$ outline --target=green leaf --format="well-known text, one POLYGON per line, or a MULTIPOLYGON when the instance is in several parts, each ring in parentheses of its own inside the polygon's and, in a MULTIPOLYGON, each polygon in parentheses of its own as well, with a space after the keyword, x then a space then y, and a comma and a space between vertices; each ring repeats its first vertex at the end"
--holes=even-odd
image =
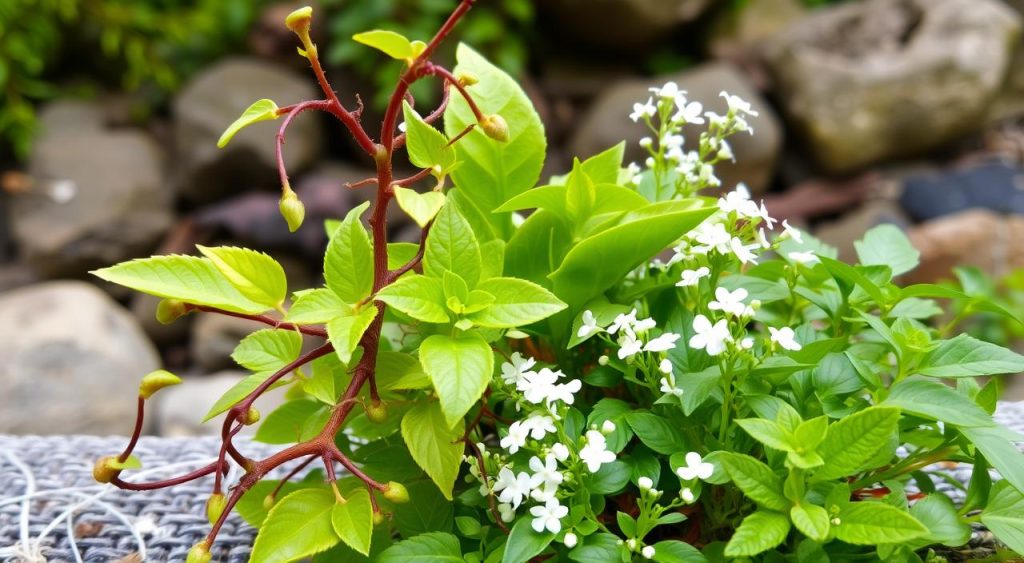
POLYGON ((676 540, 666 540, 654 543, 655 553, 654 561, 658 563, 708 563, 708 559, 696 548, 689 544, 676 540))
POLYGON ((828 513, 825 509, 820 506, 809 504, 796 504, 790 510, 790 517, 795 527, 806 536, 817 542, 825 542, 827 538, 830 527, 830 521, 828 513))
POLYGON ((482 281, 476 288, 494 296, 494 301, 483 310, 467 315, 469 319, 479 326, 494 328, 511 328, 528 325, 546 318, 565 309, 566 305, 546 289, 529 281, 516 278, 497 277, 482 281))
POLYGON ((620 460, 616 460, 609 463, 602 464, 598 472, 585 477, 586 487, 591 493, 601 495, 608 495, 617 493, 623 490, 629 482, 632 471, 630 466, 626 463, 620 460))
MULTIPOLYGON (((858 268, 837 260, 823 256, 818 256, 821 263, 837 282, 845 282, 850 286, 858 286, 877 304, 886 304, 888 301, 880 288, 858 268)), ((839 283, 841 290, 844 283, 839 283)), ((844 290, 844 295, 848 293, 844 290)))
POLYGON ((600 532, 592 535, 581 538, 579 545, 572 549, 569 554, 569 559, 582 563, 589 563, 609 561, 616 561, 621 553, 622 549, 619 544, 620 539, 616 535, 604 532, 600 532))
POLYGON ((221 274, 247 298, 262 305, 277 309, 281 307, 287 294, 287 280, 282 266, 271 257, 263 253, 243 248, 231 247, 218 247, 214 248, 196 245, 200 252, 211 261, 221 274))
POLYGON ((403 60, 410 59, 418 55, 415 50, 412 42, 401 34, 391 31, 378 29, 355 34, 352 38, 357 42, 371 47, 381 51, 394 59, 403 60))
POLYGON ((377 316, 378 310, 373 306, 367 306, 353 314, 344 314, 333 319, 327 324, 328 335, 335 351, 342 363, 348 364, 363 335, 377 316))
POLYGON ((254 563, 284 563, 307 557, 330 548, 340 541, 333 528, 331 515, 335 504, 335 498, 330 490, 322 488, 311 488, 296 491, 283 498, 271 509, 259 531, 254 543, 250 561, 254 563))
POLYGON ((424 533, 433 532, 447 532, 452 530, 454 517, 454 504, 445 499, 443 494, 433 482, 425 479, 421 479, 414 482, 410 482, 407 487, 410 499, 408 503, 393 505, 393 522, 398 530, 402 537, 410 537, 424 533))
POLYGON ((307 422, 323 405, 315 401, 300 399, 286 402, 274 410, 262 420, 253 440, 269 444, 285 444, 297 442, 300 438, 307 422))
POLYGON ((457 536, 449 533, 434 532, 420 535, 397 543, 385 550, 378 557, 375 563, 465 563, 457 536))
POLYGON ((295 293, 295 300, 287 312, 285 320, 297 324, 324 324, 343 313, 350 311, 351 307, 343 302, 336 293, 326 288, 319 288, 295 293))
POLYGON ((989 502, 982 513, 981 518, 982 523, 995 534, 997 538, 1018 553, 1024 553, 1024 495, 1004 480, 993 485, 989 502))
POLYGON ((736 453, 722 453, 718 458, 729 477, 744 494, 764 508, 779 511, 788 511, 792 504, 785 496, 783 492, 783 480, 765 464, 749 456, 736 453))
MULTIPOLYGON (((455 74, 470 73, 478 78, 478 83, 466 88, 484 115, 498 114, 504 118, 509 128, 509 141, 500 143, 488 138, 478 126, 457 143, 460 165, 450 173, 458 191, 482 212, 483 219, 489 223, 498 238, 508 240, 513 231, 510 215, 490 213, 504 202, 534 186, 539 178, 546 151, 544 127, 529 98, 514 79, 465 44, 459 44, 456 55, 458 63, 454 70, 455 74)), ((452 95, 444 117, 446 134, 451 138, 463 131, 468 126, 478 121, 462 96, 452 95)))
POLYGON ((461 276, 471 288, 475 287, 479 278, 481 267, 480 247, 470 225, 458 212, 455 206, 449 203, 443 207, 436 217, 427 239, 423 261, 423 270, 426 275, 436 278, 443 278, 444 271, 450 271, 461 276))
POLYGON ((232 123, 228 127, 222 134, 217 143, 218 148, 224 148, 238 131, 247 126, 257 122, 276 119, 278 116, 278 107, 274 101, 269 99, 261 99, 252 104, 232 123))
POLYGON ((669 455, 686 450, 686 445, 679 429, 664 417, 648 412, 630 412, 625 417, 626 421, 640 440, 649 448, 658 453, 669 455))
POLYGON ((904 412, 964 427, 992 426, 994 423, 991 416, 976 403, 943 383, 920 378, 909 378, 895 384, 883 404, 898 407, 904 412))
POLYGON ((346 303, 355 304, 369 296, 373 286, 374 266, 372 246, 367 231, 359 219, 370 204, 366 202, 350 210, 331 238, 325 255, 324 274, 327 287, 333 291, 346 303))
POLYGON ((942 341, 939 346, 924 357, 915 372, 934 377, 948 378, 1015 373, 1024 371, 1024 357, 1003 347, 976 339, 966 334, 962 334, 952 339, 942 341))
POLYGON ((541 553, 551 542, 556 535, 546 530, 540 533, 534 531, 531 526, 532 518, 519 518, 513 527, 506 543, 501 563, 525 563, 535 556, 541 553))
POLYGON ((790 530, 790 522, 786 515, 779 512, 761 510, 748 515, 736 529, 725 548, 725 556, 730 557, 751 557, 776 547, 784 541, 790 530))
MULTIPOLYGON (((410 162, 417 167, 425 169, 433 169, 432 173, 439 178, 448 173, 456 163, 456 154, 453 146, 449 146, 448 141, 444 134, 425 122, 422 118, 407 102, 403 100, 403 113, 406 125, 407 146, 410 162)), ((440 199, 443 203, 443 194, 435 192, 442 196, 440 199)), ((425 226, 425 222, 419 225, 425 226)))
POLYGON ((1019 490, 1024 490, 1024 456, 1012 441, 1017 439, 1017 435, 999 426, 988 427, 960 428, 960 432, 966 436, 984 456, 999 472, 1002 477, 1019 490))
MULTIPOLYGON (((345 377, 346 367, 335 354, 329 354, 314 360, 309 364, 312 372, 311 377, 302 383, 303 390, 323 403, 333 406, 336 402, 342 386, 338 385, 340 378, 345 377)), ((380 372, 378 367, 378 386, 380 381, 380 372)))
POLYGON ((464 417, 482 395, 491 379, 493 370, 493 354, 490 347, 483 338, 475 334, 464 334, 457 336, 432 335, 424 340, 419 351, 421 364, 431 380, 440 400, 441 409, 450 428, 464 417))
POLYGON ((596 184, 617 184, 625 152, 625 142, 623 141, 587 159, 582 163, 581 170, 596 184))
POLYGON ((791 432, 786 428, 777 422, 762 418, 749 418, 747 419, 737 419, 736 423, 752 437, 766 446, 782 451, 795 451, 794 446, 795 441, 791 432))
POLYGON ((335 503, 331 515, 331 519, 334 531, 347 545, 363 555, 369 555, 373 528, 373 510, 368 492, 364 489, 360 488, 345 494, 345 503, 335 503))
MULTIPOLYGON (((275 373, 267 371, 250 375, 238 382, 222 395, 210 409, 202 421, 205 422, 228 410, 272 376, 275 373)), ((286 384, 285 382, 279 381, 269 388, 275 388, 286 384)))
POLYGON ((897 227, 887 224, 875 226, 867 232, 862 239, 854 243, 860 263, 864 265, 884 265, 890 267, 893 275, 900 275, 913 269, 919 264, 920 254, 913 246, 905 234, 897 227))
POLYGON ((420 321, 431 323, 446 323, 450 320, 447 311, 445 296, 441 280, 417 274, 404 276, 395 282, 383 288, 375 295, 375 299, 384 303, 420 321))
POLYGON ((907 512, 886 503, 865 501, 849 503, 843 506, 838 516, 841 524, 832 527, 836 537, 842 541, 856 545, 897 544, 915 539, 928 533, 928 529, 907 512))
POLYGON ((133 260, 90 272, 103 280, 159 297, 178 300, 188 303, 213 307, 232 312, 252 314, 262 313, 271 307, 253 301, 245 296, 222 275, 212 261, 203 258, 179 255, 167 255, 133 260))
POLYGON ((262 329, 248 335, 241 341, 232 354, 232 359, 241 366, 255 372, 276 372, 296 359, 301 351, 302 343, 302 336, 295 331, 279 329, 262 329))
POLYGON ((943 494, 931 494, 917 501, 910 507, 910 514, 925 526, 929 533, 915 542, 915 546, 924 547, 928 545, 941 544, 952 547, 959 547, 967 544, 971 537, 971 527, 960 518, 951 499, 943 494))
POLYGON ((830 425, 825 439, 818 449, 818 454, 825 460, 825 464, 816 469, 812 479, 816 481, 835 479, 848 476, 868 467, 866 467, 889 442, 891 437, 896 434, 900 413, 898 408, 875 406, 861 411, 830 425))
POLYGON ((414 356, 404 353, 385 351, 378 352, 376 374, 378 387, 382 390, 395 390, 428 388, 431 384, 429 377, 425 374, 419 361, 414 356))
POLYGON ((465 447, 461 441, 464 427, 460 420, 452 429, 436 401, 423 401, 414 407, 403 417, 401 425, 402 436, 413 458, 434 482, 446 499, 452 500, 452 491, 462 460, 465 447))
POLYGON ((426 227, 434 218, 443 206, 446 200, 445 195, 441 192, 430 191, 421 194, 411 189, 396 186, 394 190, 397 202, 402 210, 422 228, 426 227))

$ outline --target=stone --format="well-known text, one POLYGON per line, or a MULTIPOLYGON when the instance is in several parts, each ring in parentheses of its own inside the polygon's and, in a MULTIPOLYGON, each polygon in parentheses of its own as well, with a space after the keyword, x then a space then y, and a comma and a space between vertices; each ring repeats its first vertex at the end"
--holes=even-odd
MULTIPOLYGON (((156 434, 166 437, 180 437, 214 435, 219 435, 225 414, 220 415, 203 424, 202 420, 210 407, 227 391, 246 376, 246 372, 234 370, 226 370, 203 376, 184 376, 182 384, 163 390, 154 397, 156 420, 156 434)), ((287 388, 269 389, 255 404, 264 417, 285 401, 284 395, 287 388)), ((254 434, 259 425, 244 427, 239 433, 244 436, 254 434)))
POLYGON ((988 160, 949 170, 937 170, 905 179, 900 203, 916 221, 924 221, 972 208, 983 208, 1002 213, 1024 214, 1024 168, 999 160, 988 160))
MULTIPOLYGON (((208 203, 253 187, 279 187, 276 161, 275 136, 280 125, 280 120, 256 123, 241 130, 224 149, 218 149, 216 144, 223 131, 255 101, 264 98, 272 99, 281 106, 322 97, 312 81, 288 69, 259 59, 229 58, 204 70, 186 85, 173 102, 173 120, 176 154, 176 185, 180 194, 193 203, 208 203)), ((310 111, 295 118, 289 128, 283 152, 289 174, 296 175, 313 163, 322 149, 321 127, 316 112, 310 111)))
POLYGON ((919 154, 979 128, 1006 75, 1014 42, 1020 34, 1021 18, 998 0, 874 0, 843 4, 816 11, 778 34, 766 52, 777 83, 778 95, 794 128, 803 136, 812 155, 824 171, 837 174, 853 171, 880 161, 919 154))
POLYGON ((560 34, 566 35, 572 40, 581 41, 605 51, 634 52, 657 46, 681 24, 695 20, 711 5, 711 0, 550 0, 536 4, 543 15, 553 20, 560 34))
MULTIPOLYGON (((728 106, 718 94, 723 90, 749 101, 759 116, 747 119, 756 134, 740 133, 728 139, 736 158, 736 163, 723 162, 716 166, 716 173, 725 187, 729 188, 742 181, 756 194, 764 193, 774 174, 781 149, 783 133, 781 126, 767 102, 752 88, 735 68, 727 63, 709 63, 679 73, 643 80, 625 80, 612 85, 592 105, 580 122, 569 144, 572 153, 582 158, 594 155, 626 139, 626 162, 644 160, 646 154, 637 144, 637 140, 651 134, 643 123, 634 123, 629 117, 633 104, 647 99, 650 95, 648 88, 671 80, 677 82, 680 88, 688 92, 687 99, 701 102, 707 110, 725 114, 728 106)), ((683 131, 689 145, 694 146, 703 127, 689 124, 683 131)))
POLYGON ((54 281, 22 288, 0 294, 0 433, 27 434, 126 434, 131 432, 135 418, 139 379, 160 366, 157 352, 129 313, 95 286, 79 281, 54 281))
POLYGON ((238 367, 231 358, 231 354, 243 338, 249 334, 267 326, 257 322, 214 313, 195 314, 192 324, 192 335, 190 343, 190 350, 193 362, 201 369, 208 372, 238 367))
POLYGON ((103 108, 97 103, 76 99, 60 99, 42 106, 37 118, 40 137, 68 131, 84 131, 100 132, 105 128, 106 120, 103 108))
POLYGON ((910 229, 908 235, 912 243, 921 253, 921 265, 904 276, 906 283, 931 283, 946 279, 953 279, 953 268, 959 266, 976 266, 991 277, 998 278, 1009 274, 1013 269, 1024 267, 1024 247, 1017 243, 1024 237, 1024 216, 1004 216, 985 209, 971 209, 956 214, 944 216, 910 229))
POLYGON ((173 222, 172 196, 163 180, 163 155, 158 145, 142 131, 77 128, 81 120, 71 119, 57 123, 61 128, 51 128, 35 142, 30 159, 29 172, 33 180, 33 188, 27 193, 13 198, 11 213, 13 235, 23 258, 45 277, 76 277, 84 275, 86 271, 150 253, 173 222))
POLYGON ((876 226, 884 224, 891 224, 904 229, 909 227, 910 221, 899 205, 892 201, 886 200, 872 200, 834 221, 820 225, 813 230, 813 235, 822 241, 838 249, 840 259, 849 263, 857 263, 857 256, 854 245, 855 241, 860 240, 867 231, 876 226))
POLYGON ((758 50, 766 42, 787 26, 805 16, 808 10, 804 3, 798 0, 757 0, 729 6, 719 11, 712 22, 707 43, 707 50, 713 57, 732 60, 758 50))

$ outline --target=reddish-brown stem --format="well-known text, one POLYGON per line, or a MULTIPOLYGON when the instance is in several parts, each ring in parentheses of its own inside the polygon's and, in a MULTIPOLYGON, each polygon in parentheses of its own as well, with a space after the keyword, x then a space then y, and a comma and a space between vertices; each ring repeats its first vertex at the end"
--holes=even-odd
POLYGON ((345 183, 344 186, 348 189, 357 189, 369 185, 376 185, 377 181, 377 177, 368 178, 358 181, 354 183, 345 183))
POLYGON ((279 482, 271 493, 270 496, 275 498, 280 491, 284 484, 293 478, 313 461, 318 458, 315 456, 311 456, 293 469, 279 482))
POLYGON ((358 120, 357 116, 347 110, 341 103, 329 82, 320 63, 316 47, 310 43, 307 47, 307 57, 316 76, 319 85, 331 103, 332 112, 336 115, 349 130, 361 148, 371 156, 375 155, 376 147, 358 120))
POLYGON ((490 511, 496 523, 505 533, 509 533, 510 531, 502 519, 500 513, 497 508, 497 503, 495 498, 493 492, 490 492, 489 480, 482 454, 477 446, 469 440, 465 440, 466 444, 473 452, 478 464, 478 468, 481 478, 485 484, 488 484, 488 501, 490 511))
MULTIPOLYGON (((243 425, 239 424, 233 429, 229 429, 228 418, 226 418, 224 428, 222 434, 222 441, 217 462, 219 466, 225 466, 225 460, 227 453, 227 449, 233 438, 241 429, 243 425)), ((213 491, 215 495, 221 493, 222 473, 218 472, 216 476, 213 491)))
MULTIPOLYGON (((276 158, 281 186, 289 186, 289 182, 283 156, 283 146, 285 142, 285 137, 287 129, 293 120, 298 114, 307 109, 316 109, 327 110, 330 105, 331 101, 306 101, 291 106, 279 128, 276 138, 276 158)), ((279 115, 283 112, 279 109, 278 113, 279 115)))
POLYGON ((389 283, 393 282, 406 273, 419 265, 422 261, 425 252, 426 242, 433 222, 426 224, 422 231, 418 251, 407 263, 389 273, 389 283))
POLYGON ((137 405, 137 413, 136 420, 132 436, 128 444, 122 453, 118 456, 117 461, 123 463, 127 460, 136 446, 142 431, 144 416, 145 397, 139 395, 137 405))
POLYGON ((165 480, 147 483, 135 483, 124 481, 117 477, 111 480, 111 484, 121 489, 139 491, 154 490, 173 486, 194 480, 214 472, 222 473, 218 469, 220 466, 219 462, 214 462, 199 469, 183 475, 165 480))
POLYGON ((185 307, 190 310, 215 313, 265 324, 277 329, 298 331, 303 334, 325 338, 329 337, 325 328, 319 326, 303 325, 299 325, 278 320, 266 315, 257 315, 233 312, 207 306, 188 304, 185 307))
POLYGON ((386 486, 378 482, 367 475, 363 472, 354 464, 339 450, 335 448, 331 453, 332 458, 340 463, 354 476, 363 481, 367 486, 382 492, 386 490, 386 486))
POLYGON ((473 98, 468 92, 463 84, 449 71, 445 68, 435 64, 429 63, 424 65, 423 73, 427 75, 431 75, 441 77, 453 86, 465 100, 478 121, 482 121, 485 117, 473 98))
POLYGON ((468 134, 476 127, 476 123, 472 123, 466 127, 459 133, 456 136, 449 140, 446 146, 451 146, 468 134))
POLYGON ((429 176, 432 171, 430 168, 425 168, 413 175, 393 182, 394 185, 406 187, 415 183, 429 176))

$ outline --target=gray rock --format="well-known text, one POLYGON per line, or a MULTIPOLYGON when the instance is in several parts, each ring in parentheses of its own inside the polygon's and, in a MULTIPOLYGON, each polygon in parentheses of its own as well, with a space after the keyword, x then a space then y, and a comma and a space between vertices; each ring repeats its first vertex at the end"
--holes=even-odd
POLYGON ((1006 74, 1013 44, 1020 31, 1020 17, 997 0, 872 0, 865 2, 843 4, 816 12, 779 33, 768 54, 782 100, 793 125, 804 137, 818 164, 829 173, 849 172, 878 161, 920 153, 980 127, 1006 74))
POLYGON ((915 248, 921 252, 921 266, 905 275, 906 283, 924 283, 953 278, 952 268, 959 266, 976 266, 994 278, 1005 276, 1015 269, 1024 267, 1024 248, 1018 243, 1024 236, 1024 216, 1003 216, 984 209, 973 209, 945 216, 910 229, 908 235, 915 248))
POLYGON ((173 222, 172 198, 162 179, 162 155, 158 146, 144 133, 130 130, 108 131, 76 127, 82 120, 72 120, 59 122, 38 139, 31 154, 30 173, 34 180, 33 189, 27 194, 14 198, 11 216, 13 233, 24 258, 45 277, 80 276, 90 269, 148 254, 173 222))
MULTIPOLYGON (((628 118, 633 104, 647 99, 650 94, 647 89, 652 86, 659 86, 670 80, 676 81, 680 88, 688 92, 688 99, 703 103, 706 110, 712 110, 724 115, 728 106, 718 94, 723 90, 749 101, 760 116, 748 119, 755 134, 741 133, 730 138, 729 142, 736 157, 736 163, 722 163, 715 167, 724 187, 730 188, 740 181, 745 182, 754 193, 761 193, 766 189, 774 173, 782 143, 782 129, 770 106, 745 80, 735 68, 725 63, 710 63, 680 73, 643 80, 628 80, 611 85, 603 95, 597 99, 581 121, 570 142, 570 151, 582 158, 590 156, 610 147, 623 139, 627 140, 626 161, 642 161, 646 155, 636 142, 651 132, 641 123, 634 123, 628 118)), ((694 146, 702 130, 701 126, 689 125, 684 131, 688 144, 694 146)))
MULTIPOLYGON (((227 370, 204 376, 185 377, 182 384, 164 390, 154 397, 156 417, 156 433, 161 436, 170 437, 216 435, 220 433, 224 415, 220 415, 205 423, 201 422, 209 408, 227 391, 246 376, 247 372, 227 370)), ((265 416, 284 402, 285 387, 267 391, 256 403, 256 406, 265 416)), ((244 435, 253 434, 258 426, 244 427, 239 434, 244 435)))
POLYGON ((130 306, 131 313, 149 338, 158 346, 163 347, 182 342, 187 339, 191 323, 195 315, 187 315, 169 324, 163 324, 156 320, 156 310, 162 299, 151 295, 140 293, 133 293, 131 297, 130 306))
POLYGON ((38 119, 39 135, 44 136, 56 133, 71 131, 103 131, 106 121, 104 111, 100 105, 92 102, 74 99, 60 99, 44 105, 39 112, 38 119))
POLYGON ((157 353, 130 315, 99 289, 86 283, 65 281, 44 283, 0 294, 0 433, 29 434, 129 434, 134 423, 139 379, 160 366, 157 353))
MULTIPOLYGON (((177 184, 179 192, 189 200, 199 203, 210 202, 251 187, 276 186, 278 182, 275 153, 275 137, 281 121, 256 123, 240 131, 224 149, 218 149, 216 143, 222 133, 249 105, 260 99, 269 98, 281 106, 323 97, 310 80, 287 69, 256 59, 232 58, 212 66, 195 77, 175 99, 173 105, 175 142, 177 155, 177 184)), ((284 157, 290 174, 295 175, 313 163, 322 148, 321 132, 317 116, 305 114, 296 118, 290 125, 284 150, 284 157)))
POLYGON ((754 0, 731 6, 718 12, 711 24, 707 44, 707 50, 712 56, 731 60, 745 55, 758 49, 783 28, 805 16, 807 9, 804 3, 798 0, 754 0))
POLYGON ((538 3, 539 9, 556 21, 559 32, 568 34, 572 39, 581 40, 604 50, 635 51, 656 45, 679 25, 693 20, 700 16, 711 4, 710 0, 550 0, 538 3))
POLYGON ((267 326, 256 322, 224 315, 208 314, 196 314, 192 324, 192 336, 190 344, 190 351, 193 360, 200 369, 210 372, 237 367, 230 356, 241 340, 249 334, 267 326))

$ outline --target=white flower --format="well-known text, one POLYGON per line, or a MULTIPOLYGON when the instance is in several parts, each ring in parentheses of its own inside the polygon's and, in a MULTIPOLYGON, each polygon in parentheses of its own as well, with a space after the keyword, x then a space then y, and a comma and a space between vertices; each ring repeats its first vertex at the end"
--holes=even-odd
POLYGON ((686 287, 698 285, 700 279, 710 275, 710 270, 707 266, 702 266, 695 270, 686 269, 681 272, 681 281, 677 282, 675 285, 679 287, 686 287))
POLYGON ((635 122, 637 122, 643 118, 651 118, 657 113, 657 109, 653 102, 653 98, 649 98, 645 103, 633 103, 633 111, 630 115, 630 119, 635 122))
POLYGON ((632 325, 636 322, 637 309, 633 309, 630 313, 617 315, 612 324, 607 329, 607 333, 614 334, 621 329, 631 330, 632 325))
POLYGON ((729 252, 729 246, 732 236, 727 230, 724 224, 720 223, 702 223, 695 231, 693 238, 700 246, 693 247, 693 252, 702 254, 706 254, 711 250, 715 250, 723 254, 729 252))
POLYGON ((802 244, 803 242, 802 235, 801 231, 789 225, 788 220, 783 220, 782 224, 784 228, 783 236, 789 236, 798 243, 802 244))
POLYGON ((803 263, 811 263, 819 261, 818 257, 817 257, 813 251, 795 251, 787 253, 787 256, 792 260, 796 262, 803 263))
POLYGON ((669 134, 660 140, 662 146, 664 146, 667 150, 671 151, 675 149, 681 149, 683 145, 685 140, 683 136, 678 134, 669 134))
POLYGON ((754 339, 750 337, 744 337, 740 342, 740 347, 746 350, 752 349, 754 343, 754 339))
POLYGON ((769 216, 768 211, 762 199, 758 210, 758 214, 767 225, 769 229, 773 229, 776 219, 769 216))
POLYGON ((720 96, 724 98, 728 104, 730 113, 740 113, 752 116, 758 116, 758 112, 753 111, 750 103, 735 95, 731 95, 724 91, 720 92, 720 96))
POLYGON ((797 351, 803 347, 795 340, 795 333, 793 329, 789 327, 784 327, 780 329, 776 329, 773 327, 768 327, 771 341, 776 343, 786 350, 797 351))
POLYGON ((561 443, 557 442, 550 447, 551 453, 552 453, 558 461, 564 461, 569 458, 570 453, 568 447, 561 443))
POLYGON ((662 360, 659 364, 659 371, 665 374, 672 374, 673 370, 672 362, 667 358, 662 360))
POLYGON ((521 428, 529 432, 532 439, 541 440, 548 433, 553 433, 557 432, 557 428, 555 427, 553 417, 537 413, 531 413, 528 418, 521 422, 521 428))
POLYGON ((696 349, 704 349, 710 356, 716 356, 724 352, 726 348, 725 343, 734 341, 729 331, 726 320, 723 319, 712 325, 710 321, 706 316, 699 314, 694 319, 693 324, 693 328, 696 334, 692 336, 689 342, 690 347, 696 349))
POLYGON ((616 459, 615 453, 607 450, 605 437, 599 431, 591 430, 585 434, 587 444, 579 451, 580 458, 584 462, 591 473, 596 473, 602 464, 609 463, 616 459))
POLYGON ((596 332, 602 331, 602 328, 598 326, 596 318, 591 310, 585 310, 582 315, 581 320, 581 325, 577 333, 577 338, 585 338, 596 332))
POLYGON ((643 547, 641 551, 641 555, 646 559, 651 559, 655 556, 656 552, 655 548, 649 545, 643 547))
POLYGON ((743 264, 752 263, 756 264, 758 256, 751 251, 751 250, 760 246, 756 244, 755 245, 745 246, 739 238, 733 237, 730 242, 730 249, 737 258, 743 264))
POLYGON ((674 81, 669 81, 659 88, 649 88, 649 90, 664 99, 674 99, 681 95, 685 95, 687 91, 680 90, 674 81))
POLYGON ((704 115, 708 120, 710 128, 722 129, 726 127, 728 121, 727 117, 716 113, 712 111, 707 111, 704 115))
POLYGON ((652 318, 648 317, 643 319, 638 320, 633 323, 632 326, 633 331, 637 333, 644 332, 651 329, 656 327, 656 321, 652 318))
POLYGON ((688 504, 693 503, 695 499, 695 496, 692 491, 689 487, 684 487, 680 492, 680 498, 688 504))
POLYGON ((751 218, 760 216, 758 205, 750 199, 750 192, 743 183, 739 183, 734 191, 728 193, 723 197, 718 199, 718 207, 725 213, 735 212, 742 217, 751 218))
POLYGON ((687 103, 683 100, 684 103, 678 103, 678 111, 673 115, 672 120, 676 122, 699 124, 703 124, 705 120, 702 116, 703 107, 701 103, 695 101, 687 103))
POLYGON ((576 546, 578 541, 578 537, 573 532, 568 532, 563 536, 563 541, 564 545, 568 548, 572 548, 576 546))
POLYGON ((606 435, 611 433, 615 431, 616 427, 615 423, 610 420, 606 420, 602 423, 601 430, 600 428, 601 433, 606 435))
POLYGON ((499 445, 511 454, 515 454, 519 449, 525 445, 528 436, 531 429, 523 424, 522 421, 514 421, 509 427, 507 435, 499 441, 499 445))
POLYGON ((568 405, 574 404, 574 395, 582 388, 582 382, 577 379, 563 384, 559 384, 551 387, 546 400, 547 407, 552 410, 552 404, 558 401, 563 402, 568 405))
POLYGON ((762 249, 768 249, 771 245, 766 236, 764 228, 760 228, 757 233, 757 241, 762 249))
POLYGON ((561 530, 560 519, 566 516, 570 510, 566 507, 561 505, 556 497, 547 500, 543 506, 535 506, 530 509, 530 514, 535 517, 532 523, 532 527, 536 532, 540 533, 545 529, 552 533, 556 534, 561 530))
POLYGON ((510 385, 518 385, 523 379, 524 374, 529 373, 536 362, 533 358, 523 358, 520 353, 516 352, 510 356, 510 361, 502 364, 501 369, 504 383, 510 385))
POLYGON ((535 500, 542 501, 552 498, 557 491, 558 486, 563 482, 563 475, 558 469, 556 459, 553 454, 548 454, 543 462, 538 456, 532 457, 529 462, 529 467, 534 473, 531 478, 531 487, 534 489, 532 495, 535 500))
POLYGON ((626 540, 625 544, 627 548, 631 551, 635 551, 637 546, 637 541, 635 538, 631 538, 627 540, 626 540))
POLYGON ((502 521, 507 522, 511 522, 515 517, 515 510, 510 504, 506 503, 502 503, 497 506, 502 521))
MULTIPOLYGON (((653 143, 653 139, 650 137, 642 137, 638 142, 639 146, 643 148, 650 148, 653 143)), ((650 167, 650 164, 653 163, 653 159, 648 159, 648 167, 650 167)))
POLYGON ((682 336, 678 334, 667 332, 648 342, 644 347, 644 351, 649 352, 662 352, 671 350, 675 348, 676 341, 682 336))
POLYGON ((649 477, 643 476, 637 480, 638 487, 643 491, 650 490, 654 485, 653 481, 649 477))
POLYGON ((520 472, 517 476, 507 467, 503 467, 499 472, 497 479, 494 486, 494 491, 500 493, 498 497, 499 501, 505 503, 510 503, 513 509, 518 508, 524 497, 529 497, 531 490, 531 482, 530 475, 525 472, 520 472))
POLYGON ((625 359, 641 352, 644 344, 634 336, 631 331, 628 332, 624 331, 618 342, 620 347, 618 351, 617 355, 620 360, 625 359))
POLYGON ((677 388, 673 374, 669 373, 660 379, 660 388, 661 392, 679 397, 680 397, 684 394, 684 390, 677 388))
POLYGON ((717 154, 717 158, 724 160, 729 160, 735 162, 735 156, 728 142, 722 140, 720 143, 720 147, 717 154))
POLYGON ((710 302, 707 307, 711 310, 720 310, 728 314, 739 317, 745 314, 748 308, 742 301, 748 297, 748 292, 743 288, 739 288, 732 292, 723 287, 718 287, 715 292, 715 296, 716 300, 710 302))
POLYGON ((542 368, 541 370, 524 374, 522 380, 517 387, 527 401, 534 404, 539 404, 547 400, 557 380, 564 375, 559 371, 553 371, 548 368, 542 368))
POLYGON ((704 480, 710 478, 714 470, 714 465, 703 461, 701 455, 697 452, 690 451, 685 456, 686 466, 681 466, 676 470, 676 474, 682 479, 688 481, 696 479, 704 480))

